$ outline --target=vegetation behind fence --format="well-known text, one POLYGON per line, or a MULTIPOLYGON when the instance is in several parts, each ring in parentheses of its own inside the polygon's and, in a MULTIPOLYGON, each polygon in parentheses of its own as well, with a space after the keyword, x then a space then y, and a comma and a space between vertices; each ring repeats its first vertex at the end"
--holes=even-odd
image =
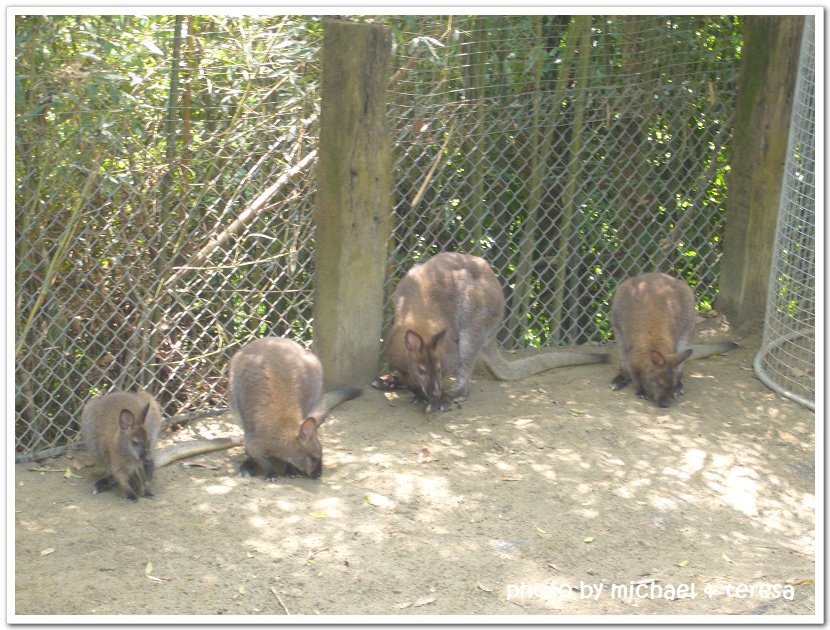
MULTIPOLYGON (((37 451, 75 439, 80 407, 88 397, 115 387, 149 386, 169 416, 224 404, 225 365, 234 349, 251 338, 271 333, 311 341, 314 237, 311 222, 319 111, 321 20, 307 17, 138 16, 15 16, 16 451, 37 451)), ((607 306, 614 287, 624 276, 648 268, 674 269, 692 283, 704 308, 716 294, 731 115, 741 41, 739 20, 732 17, 595 16, 433 17, 382 18, 391 25, 398 48, 389 80, 389 118, 395 144, 395 223, 387 272, 389 296, 399 276, 419 258, 447 248, 479 253, 491 260, 505 287, 510 313, 500 337, 505 348, 602 342, 608 339, 607 306)))

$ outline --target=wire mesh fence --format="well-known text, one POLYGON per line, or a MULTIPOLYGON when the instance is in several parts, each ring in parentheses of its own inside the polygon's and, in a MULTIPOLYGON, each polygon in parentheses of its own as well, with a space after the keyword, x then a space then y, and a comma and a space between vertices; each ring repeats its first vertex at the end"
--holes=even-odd
POLYGON ((620 280, 644 270, 674 271, 692 284, 704 309, 716 294, 725 191, 726 150, 737 75, 735 47, 741 37, 735 17, 577 16, 413 18, 400 65, 412 68, 393 88, 391 112, 398 150, 395 225, 388 276, 388 294, 414 261, 439 251, 458 250, 482 255, 492 263, 506 290, 507 316, 499 337, 504 348, 585 344, 609 339, 608 303, 620 280))
POLYGON ((312 285, 311 170, 288 181, 284 176, 296 165, 310 163, 316 146, 315 122, 319 111, 315 77, 320 24, 281 17, 266 18, 93 16, 16 16, 16 98, 16 442, 18 452, 31 452, 75 439, 80 406, 95 393, 141 385, 154 392, 168 415, 224 404, 223 382, 227 360, 236 347, 254 335, 279 334, 309 340, 312 285))
MULTIPOLYGON (((30 453, 71 442, 77 437, 79 409, 92 394, 139 384, 156 394, 167 417, 224 405, 225 367, 235 348, 253 337, 276 333, 311 343, 314 235, 311 223, 317 131, 321 20, 309 17, 135 16, 15 16, 16 451, 30 453)), ((704 309, 716 294, 729 129, 735 88, 741 22, 735 17, 412 16, 389 19, 398 45, 389 91, 389 117, 396 147, 394 228, 387 272, 388 315, 395 282, 418 259, 443 250, 462 250, 487 256, 505 286, 509 315, 499 338, 506 348, 603 342, 609 338, 608 303, 619 280, 645 269, 673 270, 691 282, 704 309)))
POLYGON ((815 17, 806 17, 805 22, 791 120, 787 154, 766 312, 762 347, 755 359, 755 372, 768 386, 811 409, 815 408, 815 280, 816 271, 815 250, 815 220, 816 202, 815 177, 815 17))

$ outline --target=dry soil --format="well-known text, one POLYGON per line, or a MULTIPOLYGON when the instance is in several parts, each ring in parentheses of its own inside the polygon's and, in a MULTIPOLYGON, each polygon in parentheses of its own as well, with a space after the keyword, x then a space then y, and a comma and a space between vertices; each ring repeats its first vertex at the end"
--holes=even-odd
MULTIPOLYGON (((156 499, 129 503, 117 491, 91 495, 96 472, 86 454, 15 466, 14 611, 19 615, 721 615, 807 615, 815 613, 815 414, 764 387, 750 368, 759 340, 750 336, 726 356, 688 363, 685 395, 668 409, 660 409, 627 391, 610 391, 615 364, 555 369, 520 382, 502 383, 479 376, 461 409, 427 416, 405 396, 366 388, 361 398, 338 407, 321 432, 326 454, 321 480, 290 478, 271 483, 236 475, 243 453, 237 448, 177 462, 157 471, 156 499)), ((194 422, 161 443, 240 432, 226 417, 194 422)), ((707 333, 725 337, 714 323, 707 333)))

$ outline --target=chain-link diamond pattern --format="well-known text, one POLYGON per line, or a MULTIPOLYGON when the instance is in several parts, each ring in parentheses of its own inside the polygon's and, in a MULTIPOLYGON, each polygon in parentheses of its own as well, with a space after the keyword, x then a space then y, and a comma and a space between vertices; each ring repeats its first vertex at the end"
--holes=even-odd
MULTIPOLYGON (((236 347, 253 337, 275 333, 310 342, 314 243, 311 219, 317 135, 320 23, 316 18, 190 16, 147 19, 140 16, 16 16, 16 449, 28 453, 73 441, 80 408, 88 397, 111 388, 147 387, 157 395, 168 417, 224 404, 225 365, 236 347)), ((389 95, 389 117, 396 149, 395 224, 389 251, 387 324, 395 283, 416 260, 440 251, 462 250, 487 256, 505 286, 509 314, 499 337, 505 347, 568 345, 606 341, 608 301, 620 279, 651 267, 681 272, 705 307, 716 293, 726 157, 740 37, 737 19, 726 17, 411 16, 390 19, 398 44, 389 95)))
POLYGON ((677 272, 691 282, 704 309, 716 294, 724 193, 725 144, 728 139, 737 72, 734 44, 739 36, 734 18, 627 16, 611 18, 524 17, 422 18, 419 32, 407 34, 408 47, 401 47, 399 66, 411 68, 393 87, 391 115, 396 135, 397 159, 396 222, 387 295, 413 262, 443 250, 456 250, 480 254, 489 260, 504 284, 508 310, 500 338, 504 347, 571 345, 605 341, 609 338, 608 305, 616 285, 627 276, 651 269, 677 272))
MULTIPOLYGON (((168 416, 223 404, 226 361, 243 342, 264 334, 289 335, 307 343, 311 339, 312 253, 311 203, 318 109, 316 84, 302 75, 315 69, 319 37, 307 31, 308 21, 281 17, 240 19, 216 17, 167 18, 142 41, 134 41, 140 18, 43 18, 42 40, 34 43, 50 51, 50 57, 37 57, 25 41, 18 46, 17 78, 22 91, 18 101, 16 183, 17 451, 33 451, 75 439, 80 408, 91 395, 113 388, 146 387, 155 393, 168 416), (86 39, 75 31, 75 41, 88 64, 50 67, 60 51, 59 37, 78 26, 99 36, 86 39), (78 133, 68 133, 63 124, 76 124, 78 133), (35 104, 35 115, 27 115, 27 105, 35 104)), ((18 19, 18 32, 35 39, 33 27, 18 19)))

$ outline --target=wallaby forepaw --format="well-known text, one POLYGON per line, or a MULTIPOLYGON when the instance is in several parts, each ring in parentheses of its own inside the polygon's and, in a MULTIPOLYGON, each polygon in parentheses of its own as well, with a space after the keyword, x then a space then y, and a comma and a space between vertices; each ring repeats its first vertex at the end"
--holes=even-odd
POLYGON ((399 389, 402 385, 399 378, 394 375, 390 374, 377 377, 371 382, 371 386, 377 389, 388 391, 399 389))
POLYGON ((144 494, 143 493, 144 498, 151 499, 155 498, 155 494, 149 489, 145 489, 144 494))
POLYGON ((126 499, 132 502, 137 502, 138 498, 132 491, 128 491, 127 493, 126 491, 125 497, 126 499))

